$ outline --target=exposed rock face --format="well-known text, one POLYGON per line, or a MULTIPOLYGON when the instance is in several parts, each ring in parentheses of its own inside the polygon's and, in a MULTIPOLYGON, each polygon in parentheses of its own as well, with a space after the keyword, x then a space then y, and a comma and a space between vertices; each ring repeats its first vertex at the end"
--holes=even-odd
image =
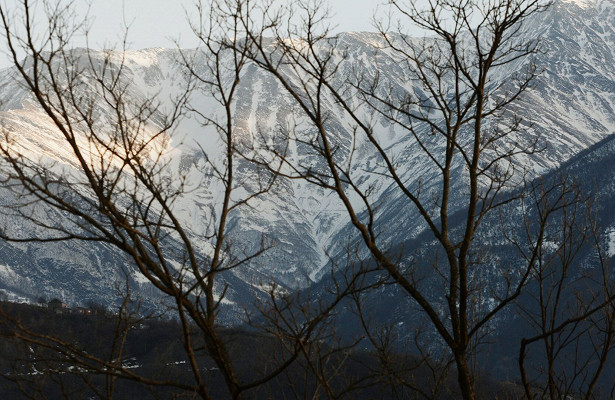
MULTIPOLYGON (((542 72, 514 110, 528 124, 512 139, 529 142, 538 137, 545 150, 519 160, 533 177, 560 166, 576 154, 615 133, 615 7, 611 1, 557 1, 548 11, 533 17, 522 29, 520 36, 540 39, 542 51, 532 60, 526 59, 495 71, 491 84, 506 94, 504 82, 510 81, 532 61, 542 72)), ((228 230, 238 251, 248 254, 259 247, 262 236, 274 244, 273 248, 247 266, 225 273, 230 285, 226 305, 239 313, 273 281, 287 288, 304 287, 318 280, 329 270, 329 255, 335 257, 344 253, 346 245, 357 237, 336 197, 302 181, 280 179, 270 194, 256 199, 232 214, 228 230)), ((71 303, 82 303, 89 298, 111 304, 127 275, 148 301, 157 302, 158 294, 124 258, 108 245, 72 241, 63 243, 0 243, 0 287, 10 293, 35 297, 39 295, 59 296, 71 303)), ((196 240, 206 235, 221 199, 221 186, 211 176, 199 146, 206 151, 210 159, 219 161, 222 156, 222 142, 213 128, 201 126, 195 118, 185 118, 166 144, 171 160, 170 172, 184 175, 192 188, 176 202, 175 208, 196 240)), ((353 140, 352 121, 345 118, 333 99, 328 99, 331 111, 327 122, 341 159, 348 159, 355 145, 352 170, 364 175, 360 183, 365 188, 373 186, 372 198, 386 199, 379 210, 379 222, 388 227, 380 239, 393 246, 418 237, 423 228, 415 211, 406 204, 400 192, 376 171, 382 162, 363 139, 353 140)), ((281 127, 294 126, 299 135, 309 137, 310 131, 282 86, 254 65, 248 65, 244 70, 234 110, 237 143, 275 139, 281 127)), ((4 71, 0 87, 2 125, 17 139, 18 150, 32 159, 40 159, 70 168, 76 166, 70 149, 59 140, 52 126, 8 71, 4 71)), ((336 60, 340 65, 336 85, 341 85, 355 70, 372 77, 379 73, 384 85, 402 93, 413 90, 405 70, 391 50, 383 49, 382 38, 372 33, 344 33, 334 42, 336 60)), ((130 95, 138 102, 156 94, 163 104, 180 93, 185 84, 185 76, 176 50, 148 49, 126 54, 125 76, 132 82, 130 95)), ((408 136, 382 118, 370 116, 380 142, 399 163, 404 181, 410 187, 421 184, 427 197, 433 195, 437 189, 437 172, 408 136)), ((239 162, 237 183, 248 193, 257 189, 257 170, 245 161, 239 162)), ((291 159, 322 169, 319 158, 307 148, 292 145, 288 152, 291 159)), ((196 93, 191 100, 192 106, 211 115, 221 112, 210 94, 196 93)), ((36 228, 21 220, 1 215, 2 225, 25 237, 36 228)), ((452 200, 454 207, 463 208, 463 180, 459 179, 453 191, 460 194, 452 200)), ((36 210, 54 223, 64 217, 52 210, 36 210)), ((2 206, 14 203, 10 193, 1 188, 0 201, 2 206)), ((203 243, 202 252, 207 253, 208 247, 203 243)))

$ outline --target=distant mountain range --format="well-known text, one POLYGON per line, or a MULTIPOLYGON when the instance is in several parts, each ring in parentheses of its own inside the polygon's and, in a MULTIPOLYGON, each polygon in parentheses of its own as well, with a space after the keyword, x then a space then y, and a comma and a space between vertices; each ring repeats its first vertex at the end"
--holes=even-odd
MULTIPOLYGON (((600 196, 602 239, 611 256, 615 253, 615 168, 615 141, 615 2, 605 1, 557 1, 545 12, 533 16, 521 30, 521 38, 539 38, 542 51, 532 59, 524 59, 497 70, 490 85, 500 90, 532 61, 540 72, 529 91, 518 102, 515 111, 526 123, 512 140, 528 143, 536 138, 545 150, 519 159, 532 179, 563 170, 584 182, 586 190, 600 196)), ((229 226, 231 239, 246 255, 258 248, 264 235, 275 246, 247 266, 224 273, 229 289, 224 305, 229 309, 228 323, 238 322, 244 307, 249 307, 273 282, 288 290, 315 285, 324 288, 333 260, 339 260, 357 236, 336 196, 301 181, 280 179, 272 192, 232 214, 229 226)), ((9 296, 35 299, 39 296, 58 297, 74 305, 91 300, 107 304, 116 302, 126 276, 148 304, 156 304, 162 298, 140 273, 109 245, 72 241, 59 243, 0 243, 0 289, 9 296)), ((185 175, 191 189, 174 206, 196 241, 206 233, 209 219, 221 197, 221 187, 203 172, 208 168, 199 145, 215 160, 222 156, 222 145, 213 127, 202 127, 195 118, 184 118, 167 144, 172 159, 170 168, 185 175)), ((68 146, 54 137, 54 128, 9 68, 0 73, 0 121, 16 140, 20 152, 31 159, 41 159, 59 169, 75 167, 68 146)), ((258 135, 273 139, 279 128, 295 122, 298 135, 310 130, 305 123, 293 120, 294 107, 283 87, 254 65, 248 65, 243 73, 235 107, 236 140, 240 143, 258 135)), ((373 186, 372 196, 385 200, 377 212, 380 224, 387 227, 379 239, 393 247, 404 245, 428 249, 432 240, 415 213, 388 180, 375 172, 380 161, 367 146, 357 143, 354 170, 364 174, 362 185, 373 186)), ((402 92, 413 90, 406 71, 396 61, 396 55, 382 46, 382 37, 373 33, 341 33, 333 43, 336 60, 340 66, 335 83, 340 85, 354 70, 372 76, 378 73, 382 84, 402 92)), ((130 95, 137 101, 156 95, 163 104, 179 94, 186 83, 178 50, 148 49, 125 53, 125 75, 133 82, 130 95)), ((399 163, 403 179, 409 187, 422 183, 426 196, 435 194, 438 186, 437 172, 427 164, 418 147, 382 117, 375 124, 380 142, 399 163)), ((332 111, 327 122, 339 148, 339 157, 349 158, 352 146, 352 122, 339 116, 334 99, 328 99, 332 111)), ((9 213, 0 213, 0 224, 16 235, 26 236, 37 228, 9 213)), ((191 99, 191 107, 214 114, 220 111, 209 94, 198 92, 191 99)), ((255 169, 247 162, 240 164, 238 181, 249 191, 254 183, 255 169)), ((299 147, 290 149, 289 157, 307 163, 314 155, 299 147)), ((0 208, 15 204, 14 194, 0 187, 0 208)), ((36 209, 52 223, 60 223, 64 216, 53 210, 36 209)), ((452 199, 455 209, 463 209, 462 195, 452 199)), ((452 192, 463 191, 463 182, 460 178, 452 192)), ((75 57, 85 57, 85 50, 75 49, 75 57)), ((103 53, 90 52, 93 59, 102 58, 103 53)), ((401 312, 399 304, 388 311, 401 312)), ((101 108, 101 119, 109 111, 101 108)))

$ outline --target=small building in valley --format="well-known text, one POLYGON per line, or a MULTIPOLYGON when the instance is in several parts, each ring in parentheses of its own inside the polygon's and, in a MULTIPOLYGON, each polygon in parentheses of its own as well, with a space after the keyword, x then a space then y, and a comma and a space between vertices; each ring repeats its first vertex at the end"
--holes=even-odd
POLYGON ((73 313, 83 315, 91 315, 93 314, 93 310, 89 308, 81 307, 76 307, 74 308, 73 309, 73 313))
POLYGON ((65 312, 69 309, 68 308, 67 304, 56 298, 55 298, 50 301, 49 301, 47 305, 49 309, 55 312, 60 314, 65 312))

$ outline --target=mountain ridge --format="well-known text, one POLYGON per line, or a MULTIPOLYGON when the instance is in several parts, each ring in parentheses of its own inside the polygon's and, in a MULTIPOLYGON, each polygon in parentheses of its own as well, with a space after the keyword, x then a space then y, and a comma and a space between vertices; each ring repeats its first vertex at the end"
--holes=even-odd
MULTIPOLYGON (((545 151, 519 160, 534 177, 564 165, 567 160, 613 134, 615 123, 615 73, 596 61, 615 61, 615 9, 612 2, 603 0, 574 13, 566 2, 556 2, 551 9, 534 17, 522 31, 524 35, 540 33, 544 50, 532 61, 545 70, 536 80, 531 91, 521 99, 517 111, 524 120, 531 121, 519 139, 528 140, 540 136, 544 138, 545 151), (598 44, 588 47, 588 36, 598 44)), ((242 244, 242 252, 251 253, 266 234, 275 246, 247 268, 229 277, 244 293, 229 293, 229 300, 241 309, 253 300, 254 288, 271 280, 288 289, 307 286, 323 277, 332 267, 330 257, 340 257, 358 237, 347 220, 342 206, 332 194, 300 182, 281 179, 268 199, 255 199, 249 208, 233 215, 229 224, 234 242, 242 244)), ((65 257, 40 257, 44 262, 36 270, 28 270, 28 252, 37 253, 37 247, 4 243, 4 259, 12 260, 10 253, 23 254, 20 265, 8 263, 2 284, 7 291, 26 293, 32 282, 39 281, 38 288, 28 295, 59 295, 83 302, 88 296, 108 299, 113 296, 113 282, 121 280, 121 274, 114 272, 108 280, 104 275, 126 261, 108 249, 98 248, 103 257, 94 256, 79 268, 80 279, 87 281, 88 265, 96 272, 91 278, 105 281, 105 290, 97 294, 95 285, 70 294, 71 284, 78 286, 68 274, 70 284, 58 284, 50 271, 60 271, 91 251, 78 245, 75 258, 70 256, 70 246, 45 252, 65 257), (9 277, 21 277, 12 287, 9 277), (54 288, 48 293, 41 293, 46 288, 54 288)), ((209 217, 215 214, 221 188, 205 173, 206 163, 197 146, 212 150, 212 159, 219 157, 220 141, 213 128, 203 127, 196 118, 185 118, 170 138, 168 153, 173 161, 174 172, 180 171, 194 187, 193 194, 178 201, 176 208, 195 238, 206 236, 209 217)), ((251 64, 243 72, 235 108, 236 138, 249 141, 262 132, 274 140, 276 128, 288 125, 296 111, 282 87, 251 64)), ((30 151, 33 158, 41 157, 48 162, 71 166, 71 154, 54 136, 54 130, 10 78, 0 80, 0 98, 4 99, 1 117, 5 126, 19 138, 20 151, 30 151)), ((152 48, 126 53, 126 71, 135 99, 146 99, 156 94, 164 107, 181 93, 185 78, 178 51, 152 48)), ((412 90, 402 69, 374 33, 345 33, 337 36, 334 54, 341 66, 339 82, 352 71, 380 72, 391 86, 402 92, 412 90)), ((380 210, 380 221, 395 221, 397 235, 382 236, 383 242, 393 244, 419 235, 425 227, 417 222, 416 211, 408 208, 388 182, 375 173, 367 173, 363 184, 375 186, 374 195, 390 200, 380 210)), ((431 181, 426 190, 436 193, 437 182, 425 159, 418 156, 416 145, 406 141, 400 131, 383 120, 374 118, 381 143, 406 166, 403 177, 409 186, 431 181)), ((345 158, 350 154, 352 121, 335 117, 336 103, 329 99, 332 111, 330 126, 345 158)), ((355 171, 376 171, 380 161, 358 143, 356 150, 362 156, 355 171)), ((200 92, 191 97, 191 105, 215 114, 220 112, 212 98, 200 92)), ((247 188, 254 188, 254 170, 244 162, 239 182, 247 188)), ((501 84, 515 75, 523 65, 515 64, 513 70, 499 71, 494 86, 506 90, 501 84)), ((291 157, 310 163, 314 155, 292 148, 291 157)), ((132 282, 145 292, 150 292, 135 274, 132 282)), ((295 128, 302 134, 309 129, 299 122, 295 128)), ((195 54, 196 65, 204 65, 202 55, 195 54)), ((5 217, 4 225, 15 225, 13 217, 5 217)), ((454 189, 460 192, 461 180, 454 189)))

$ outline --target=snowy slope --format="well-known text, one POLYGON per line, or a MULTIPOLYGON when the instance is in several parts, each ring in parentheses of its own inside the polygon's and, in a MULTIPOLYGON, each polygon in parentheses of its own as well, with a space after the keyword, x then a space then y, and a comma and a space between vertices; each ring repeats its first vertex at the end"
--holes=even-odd
MULTIPOLYGON (((528 123, 514 140, 530 141, 537 137, 545 147, 544 151, 520 160, 531 175, 536 176, 557 167, 575 154, 615 132, 615 4, 608 0, 557 1, 547 12, 535 16, 522 31, 531 38, 540 37, 542 51, 533 61, 542 72, 516 111, 528 123)), ((255 200, 232 215, 229 227, 233 241, 247 254, 259 247, 263 235, 273 242, 273 248, 244 268, 232 272, 228 279, 239 287, 229 298, 240 306, 251 301, 250 286, 273 281, 288 287, 307 286, 328 271, 329 256, 343 255, 347 244, 356 241, 356 234, 349 225, 341 204, 334 196, 299 180, 280 179, 269 195, 255 200)), ((0 281, 7 290, 33 296, 45 292, 81 301, 87 298, 112 298, 115 283, 123 279, 117 265, 124 265, 123 258, 104 246, 95 249, 71 242, 53 245, 2 243, 0 281), (80 272, 52 273, 75 269, 80 272)), ((222 186, 209 175, 201 147, 215 162, 221 162, 222 142, 213 128, 202 126, 197 117, 190 116, 183 119, 164 144, 172 172, 186 176, 191 189, 175 203, 175 209, 196 240, 207 235, 211 218, 220 202, 222 186)), ((237 145, 254 140, 274 140, 280 127, 295 126, 298 134, 310 137, 310 129, 281 85, 253 65, 248 65, 243 73, 234 109, 237 145)), ((32 159, 41 159, 53 168, 72 168, 75 163, 68 146, 58 139, 53 127, 7 70, 0 74, 0 119, 16 140, 18 150, 32 159)), ((361 175, 363 188, 372 187, 373 199, 386 199, 378 211, 383 230, 380 240, 391 245, 418 236, 422 228, 415 211, 405 203, 400 192, 379 174, 364 171, 377 171, 381 162, 371 148, 358 139, 352 170, 361 175)), ((154 96, 167 108, 185 87, 186 77, 177 50, 148 49, 125 53, 125 74, 132 83, 130 95, 137 101, 154 96)), ((384 49, 382 39, 373 33, 344 33, 336 41, 335 58, 341 65, 335 79, 340 86, 354 70, 373 76, 377 71, 387 85, 402 93, 414 90, 403 67, 392 52, 384 49)), ((373 123, 379 142, 402 165, 402 177, 409 187, 421 184, 427 197, 437 193, 437 180, 434 168, 401 130, 381 118, 366 114, 365 118, 373 123)), ((342 160, 350 157, 353 144, 352 124, 332 99, 328 99, 331 111, 328 125, 342 160)), ((191 97, 190 106, 210 115, 221 115, 219 106, 209 94, 197 91, 191 97)), ((256 188, 255 167, 240 161, 238 184, 248 193, 256 188)), ((297 162, 322 168, 316 155, 302 146, 291 146, 289 157, 297 162)), ((520 62, 495 72, 493 86, 510 79, 525 66, 520 62)), ((8 219, 7 224, 25 232, 32 227, 8 219)), ((143 290, 153 299, 156 295, 142 282, 143 290)), ((137 283, 143 278, 130 271, 129 275, 137 283)), ((462 193, 464 183, 460 180, 454 189, 462 193)), ((62 219, 49 212, 52 219, 62 219)), ((455 204, 462 206, 460 196, 455 204)), ((438 141, 431 143, 437 149, 438 141)))

